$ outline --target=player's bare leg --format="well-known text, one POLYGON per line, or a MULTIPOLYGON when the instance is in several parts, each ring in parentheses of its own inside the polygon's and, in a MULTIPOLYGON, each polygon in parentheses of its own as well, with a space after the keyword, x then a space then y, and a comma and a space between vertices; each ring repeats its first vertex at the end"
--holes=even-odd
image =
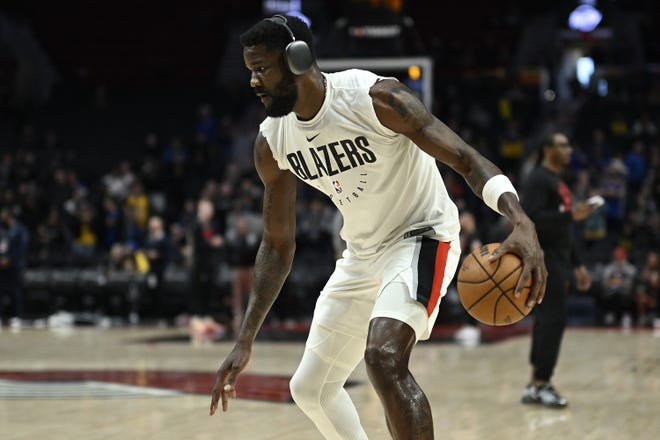
POLYGON ((407 324, 394 319, 378 317, 373 319, 370 323, 368 340, 365 355, 365 360, 369 377, 384 407, 387 420, 388 429, 395 440, 428 440, 433 439, 433 424, 432 415, 429 403, 424 393, 413 377, 408 368, 411 351, 416 342, 415 331, 407 324))

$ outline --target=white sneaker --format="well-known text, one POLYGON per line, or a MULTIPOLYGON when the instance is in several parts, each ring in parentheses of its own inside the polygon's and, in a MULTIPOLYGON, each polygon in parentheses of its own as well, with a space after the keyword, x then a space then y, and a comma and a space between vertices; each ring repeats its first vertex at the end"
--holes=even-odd
POLYGON ((64 311, 59 311, 47 317, 47 327, 55 329, 68 328, 72 328, 74 324, 74 317, 71 313, 64 311))
POLYGON ((613 325, 615 322, 615 318, 614 313, 610 312, 608 312, 604 317, 604 325, 609 326, 609 325, 613 325))
POLYGON ((22 327, 22 322, 20 318, 16 317, 12 317, 9 322, 9 326, 12 331, 19 331, 22 327))
POLYGON ((630 314, 624 314, 621 320, 621 326, 622 330, 627 331, 629 331, 632 327, 632 318, 630 314))
POLYGON ((470 325, 465 325, 458 330, 454 335, 455 341, 460 344, 466 346, 474 347, 480 344, 481 335, 481 331, 479 327, 474 326, 470 325))

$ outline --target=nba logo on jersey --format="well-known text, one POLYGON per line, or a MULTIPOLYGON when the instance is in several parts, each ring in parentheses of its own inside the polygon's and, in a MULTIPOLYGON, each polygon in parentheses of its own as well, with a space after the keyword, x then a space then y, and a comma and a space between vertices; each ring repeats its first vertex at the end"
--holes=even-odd
POLYGON ((334 180, 333 183, 335 191, 339 194, 340 194, 344 191, 343 190, 341 186, 339 181, 338 180, 334 180))

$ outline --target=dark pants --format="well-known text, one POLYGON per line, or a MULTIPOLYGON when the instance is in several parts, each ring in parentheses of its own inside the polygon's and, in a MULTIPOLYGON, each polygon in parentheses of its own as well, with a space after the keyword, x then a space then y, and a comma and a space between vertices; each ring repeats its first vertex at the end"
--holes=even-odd
POLYGON ((147 281, 146 293, 149 301, 148 314, 156 318, 163 318, 165 314, 163 303, 163 298, 161 293, 163 281, 163 271, 150 271, 147 276, 148 283, 147 281))
POLYGON ((600 302, 600 305, 604 314, 613 313, 617 322, 620 322, 624 314, 628 314, 634 318, 638 318, 637 313, 635 299, 632 292, 616 289, 616 290, 604 292, 603 296, 600 302))
POLYGON ((24 312, 23 281, 23 274, 21 270, 9 267, 11 268, 0 269, 0 317, 6 318, 13 317, 23 318, 24 312), (11 303, 13 307, 13 313, 10 314, 7 310, 4 309, 3 304, 6 300, 11 303))
POLYGON ((535 306, 534 311, 535 318, 532 335, 532 344, 530 356, 530 362, 534 368, 534 379, 541 381, 549 381, 553 374, 558 359, 562 338, 566 324, 567 312, 566 298, 568 291, 570 272, 570 256, 565 252, 550 250, 544 250, 548 276, 546 292, 542 303, 535 306))
POLYGON ((214 278, 215 273, 212 269, 206 268, 194 268, 192 271, 192 283, 190 295, 188 299, 188 310, 191 315, 198 316, 205 316, 211 314, 210 305, 210 301, 215 287, 214 278))

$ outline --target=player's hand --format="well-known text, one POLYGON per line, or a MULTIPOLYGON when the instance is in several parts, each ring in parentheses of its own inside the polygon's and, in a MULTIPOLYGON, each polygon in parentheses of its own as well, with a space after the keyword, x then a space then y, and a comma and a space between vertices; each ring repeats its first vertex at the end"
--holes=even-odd
POLYGON ((213 415, 217 410, 219 401, 221 400, 223 413, 228 410, 228 402, 230 398, 236 398, 236 391, 235 384, 237 377, 247 364, 251 355, 251 346, 240 344, 236 344, 218 370, 215 384, 213 389, 209 415, 213 415))
POLYGON ((494 261, 507 253, 511 253, 520 257, 523 265, 523 269, 514 293, 515 297, 519 297, 531 277, 532 284, 527 302, 527 306, 531 308, 536 304, 542 302, 546 290, 547 274, 543 251, 538 240, 534 225, 530 220, 524 220, 515 225, 512 232, 492 254, 489 258, 490 261, 494 261))

